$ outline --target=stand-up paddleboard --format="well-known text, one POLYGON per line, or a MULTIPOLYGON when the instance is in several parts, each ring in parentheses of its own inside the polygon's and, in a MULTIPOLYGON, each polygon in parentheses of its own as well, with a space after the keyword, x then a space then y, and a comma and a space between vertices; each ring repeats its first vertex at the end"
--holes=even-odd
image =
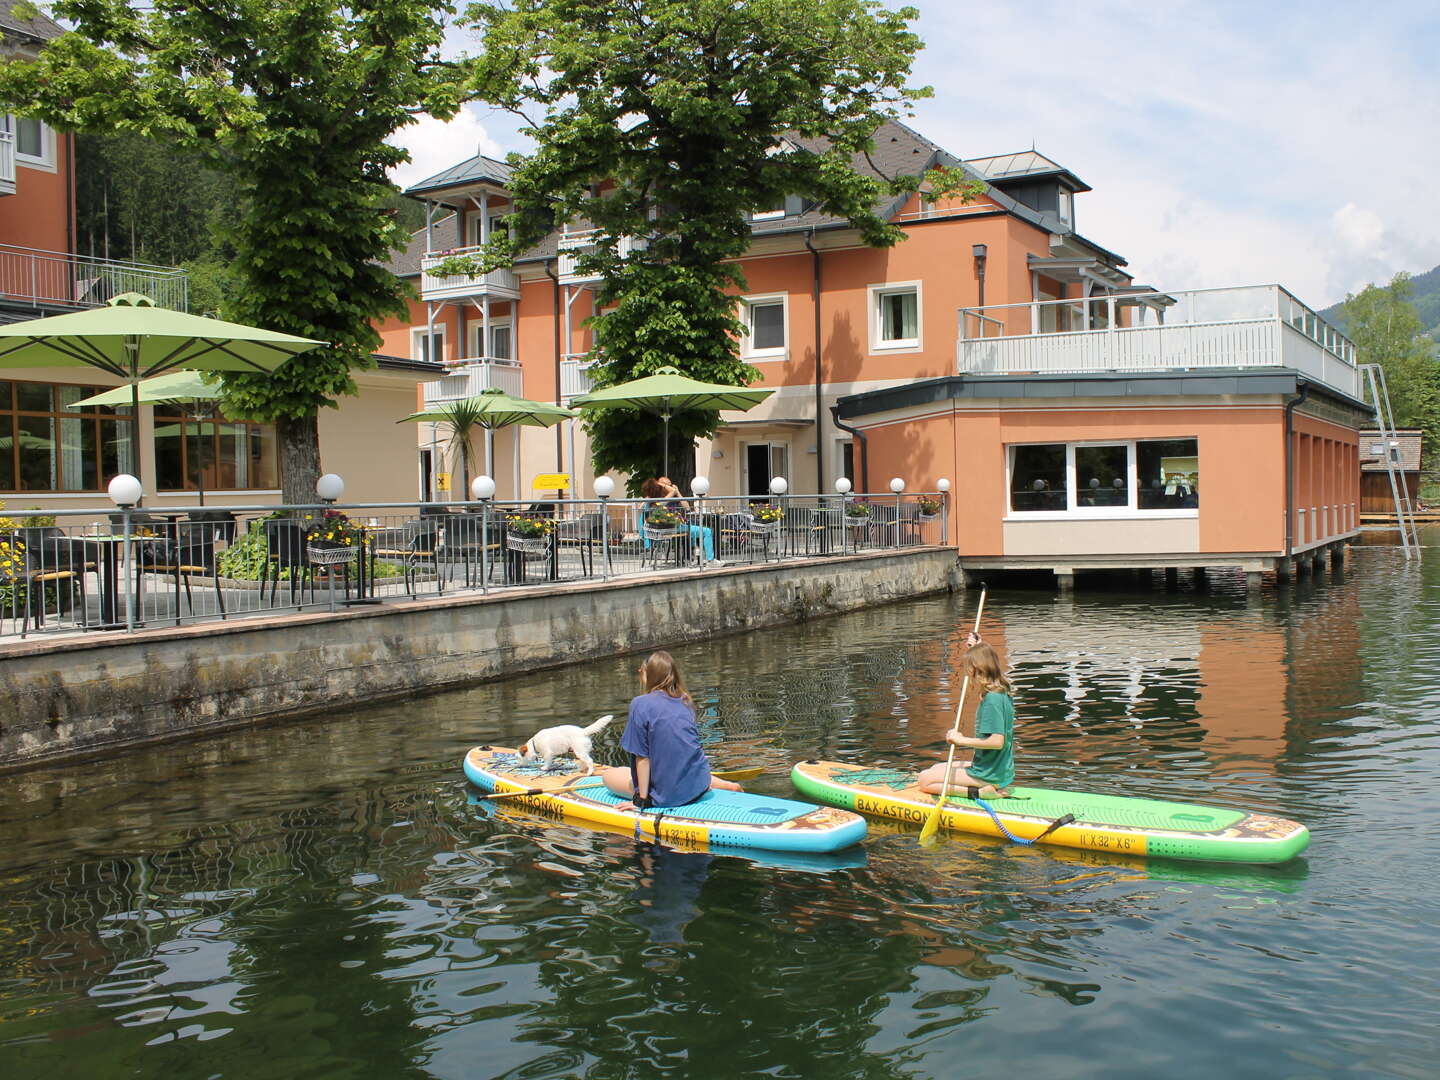
POLYGON ((713 851, 727 848, 806 852, 834 852, 860 842, 866 833, 866 820, 853 812, 752 793, 712 790, 694 802, 680 807, 621 811, 617 804, 628 801, 610 792, 597 776, 585 776, 579 766, 566 761, 560 769, 545 770, 537 763, 522 762, 516 749, 492 746, 473 747, 462 762, 466 777, 477 787, 489 793, 520 792, 539 788, 542 793, 495 801, 523 803, 527 810, 630 831, 635 837, 683 845, 703 844, 713 851))
MULTIPOLYGON (((1296 822, 1268 815, 1177 802, 1015 786, 1002 798, 985 800, 993 808, 1000 824, 977 802, 961 796, 950 796, 940 818, 942 828, 990 836, 1004 836, 1000 825, 1017 839, 1126 855, 1176 859, 1267 864, 1281 863, 1301 853, 1309 843, 1308 829, 1296 822), (1051 828, 1067 815, 1074 821, 1051 828)), ((811 760, 793 766, 792 781, 801 794, 838 807, 922 826, 933 809, 937 797, 919 790, 914 772, 811 760)))

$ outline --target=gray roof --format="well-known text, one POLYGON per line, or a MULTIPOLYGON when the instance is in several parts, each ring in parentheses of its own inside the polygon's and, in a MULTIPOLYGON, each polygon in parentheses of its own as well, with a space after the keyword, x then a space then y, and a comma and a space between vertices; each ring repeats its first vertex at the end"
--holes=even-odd
MULTIPOLYGON (((1399 453, 1398 468, 1404 472, 1418 472, 1420 468, 1423 439, 1423 429, 1395 429, 1395 441, 1399 443, 1399 453)), ((1372 454, 1372 448, 1381 442, 1379 430, 1368 429, 1359 431, 1359 454, 1362 472, 1386 472, 1383 455, 1372 454)))
POLYGON ((41 42, 57 38, 65 32, 63 28, 30 5, 24 5, 29 9, 23 17, 15 11, 17 0, 0 0, 0 30, 6 37, 21 36, 36 42, 41 42))
POLYGON ((1032 149, 1028 151, 978 158, 967 159, 965 164, 986 180, 993 181, 1031 179, 1043 176, 1063 177, 1080 191, 1093 190, 1065 167, 1032 149))
POLYGON ((403 194, 416 196, 431 192, 437 192, 454 187, 488 181, 500 186, 509 185, 513 170, 509 164, 478 154, 466 160, 407 188, 403 194))
MULTIPOLYGON (((960 170, 972 178, 984 181, 984 177, 960 160, 898 120, 886 120, 875 131, 872 151, 852 155, 851 166, 862 175, 879 178, 918 174, 937 166, 960 170)), ((755 237, 852 228, 847 219, 810 206, 798 214, 753 222, 752 233, 755 237)), ((510 166, 479 155, 405 190, 405 194, 415 196, 489 179, 500 181, 487 174, 487 170, 502 169, 510 176, 510 166)), ((1051 233, 1074 235, 1072 229, 1053 214, 1034 210, 987 183, 987 195, 997 203, 1001 212, 1007 212, 1051 233)), ((406 251, 388 262, 388 269, 400 276, 416 276, 424 249, 424 230, 415 232, 406 251)), ((558 247, 558 230, 515 260, 521 263, 553 258, 558 247)), ((886 196, 874 207, 877 214, 888 221, 897 213, 908 197, 886 196)), ((450 232, 444 236, 436 225, 434 239, 437 247, 463 245, 450 217, 450 232)), ((793 139, 794 144, 818 153, 828 145, 824 139, 793 139)), ((1083 240, 1086 245, 1122 266, 1125 259, 1083 240)))

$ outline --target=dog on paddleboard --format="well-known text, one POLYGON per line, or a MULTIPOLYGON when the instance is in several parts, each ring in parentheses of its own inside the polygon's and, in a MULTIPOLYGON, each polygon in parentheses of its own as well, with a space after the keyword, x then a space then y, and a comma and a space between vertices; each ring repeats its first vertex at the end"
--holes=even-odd
POLYGON ((593 775, 596 767, 591 757, 592 737, 604 729, 614 718, 613 714, 606 714, 585 728, 574 725, 562 725, 544 729, 538 732, 519 748, 522 762, 542 761, 544 770, 550 770, 555 759, 565 754, 573 754, 585 768, 585 775, 593 775))

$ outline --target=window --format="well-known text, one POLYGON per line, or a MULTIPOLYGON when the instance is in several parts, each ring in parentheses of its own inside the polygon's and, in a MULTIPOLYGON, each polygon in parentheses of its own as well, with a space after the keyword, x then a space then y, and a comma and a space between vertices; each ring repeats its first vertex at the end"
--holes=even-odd
POLYGON ((872 351, 903 349, 915 350, 921 346, 921 309, 920 284, 915 282, 870 286, 870 337, 872 351))
POLYGON ((17 161, 27 164, 53 170, 55 166, 53 149, 54 143, 54 132, 36 118, 16 116, 14 120, 15 152, 17 161))
POLYGON ((484 321, 474 321, 470 323, 471 357, 507 360, 514 359, 512 344, 512 324, 508 318, 502 321, 492 318, 490 322, 490 344, 488 349, 483 348, 484 321))
POLYGON ((779 219, 785 217, 785 197, 778 197, 770 206, 751 212, 751 221, 762 221, 779 219))
POLYGON ((413 328, 411 332, 412 340, 412 359, 442 362, 446 359, 445 348, 445 326, 436 324, 430 332, 427 327, 413 328))
POLYGON ((836 440, 836 479, 843 477, 851 482, 853 487, 856 475, 855 468, 854 439, 845 438, 836 440))
POLYGON ((1073 196, 1071 192, 1062 188, 1058 191, 1057 208, 1057 215, 1062 223, 1073 228, 1073 196))
POLYGON ((1015 445, 1010 446, 1010 509, 1012 514, 1068 514, 1080 517, 1126 516, 1151 512, 1188 513, 1198 509, 1199 462, 1196 438, 1140 440, 1106 444, 1091 443, 1015 445))
POLYGON ((75 408, 74 403, 107 389, 103 387, 0 381, 0 490, 12 492, 102 491, 111 476, 134 470, 129 410, 100 407, 75 408))
POLYGON ((203 489, 207 491, 269 489, 278 488, 278 453, 273 425, 231 421, 221 417, 196 418, 170 405, 156 404, 154 420, 156 483, 160 490, 177 491, 203 489))
POLYGON ((504 220, 509 210, 489 214, 489 231, 483 237, 481 228, 482 216, 478 209, 467 214, 468 242, 470 246, 479 246, 495 234, 506 231, 504 220))
POLYGON ((742 302, 742 318, 746 327, 742 344, 742 355, 753 358, 777 357, 785 354, 787 342, 787 303, 785 293, 766 296, 746 297, 742 302))

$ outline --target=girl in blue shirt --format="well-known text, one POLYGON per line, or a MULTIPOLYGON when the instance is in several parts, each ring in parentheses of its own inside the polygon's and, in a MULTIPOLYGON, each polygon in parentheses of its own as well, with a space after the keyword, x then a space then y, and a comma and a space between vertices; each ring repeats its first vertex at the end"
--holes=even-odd
POLYGON ((632 801, 619 804, 616 809, 681 806, 694 801, 712 788, 739 791, 740 785, 712 776, 700 741, 693 703, 670 653, 661 650, 650 655, 639 669, 642 694, 632 699, 621 745, 631 756, 630 768, 607 768, 602 777, 609 790, 632 801))

